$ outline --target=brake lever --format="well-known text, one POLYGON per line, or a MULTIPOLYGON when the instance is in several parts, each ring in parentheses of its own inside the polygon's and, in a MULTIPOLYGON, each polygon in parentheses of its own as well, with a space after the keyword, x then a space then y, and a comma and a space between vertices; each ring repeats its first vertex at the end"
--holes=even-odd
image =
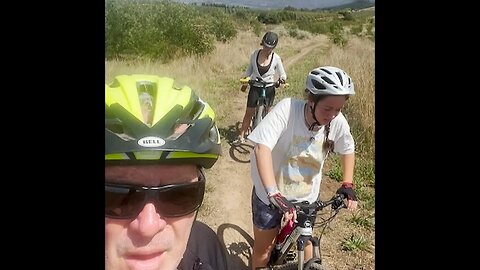
POLYGON ((344 199, 344 195, 342 194, 340 194, 334 198, 334 201, 331 206, 333 210, 340 210, 342 208, 347 208, 347 204, 346 206, 344 199))

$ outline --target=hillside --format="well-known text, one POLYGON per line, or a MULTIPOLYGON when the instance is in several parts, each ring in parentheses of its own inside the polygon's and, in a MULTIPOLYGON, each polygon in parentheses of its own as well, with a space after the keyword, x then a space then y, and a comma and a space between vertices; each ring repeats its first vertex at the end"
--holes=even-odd
POLYGON ((360 9, 376 5, 374 0, 326 0, 322 1, 314 0, 298 0, 294 1, 288 0, 175 0, 173 1, 184 3, 194 3, 198 5, 207 4, 217 4, 229 6, 241 6, 256 9, 282 9, 286 7, 292 7, 298 9, 319 9, 317 10, 325 9, 329 9, 333 10, 347 8, 356 9, 360 9))

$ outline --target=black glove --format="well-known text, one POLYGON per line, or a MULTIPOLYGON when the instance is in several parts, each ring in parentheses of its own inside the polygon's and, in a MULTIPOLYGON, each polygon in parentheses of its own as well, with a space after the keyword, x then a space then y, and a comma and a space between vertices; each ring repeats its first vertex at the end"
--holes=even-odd
POLYGON ((336 193, 338 194, 342 194, 349 200, 357 201, 356 195, 354 190, 353 189, 353 184, 349 183, 344 183, 337 191, 336 193))
POLYGON ((284 213, 288 212, 292 213, 295 209, 295 206, 283 196, 278 192, 268 197, 270 202, 284 213))
POLYGON ((275 87, 277 88, 280 87, 281 84, 285 84, 285 80, 281 79, 280 79, 275 83, 275 87))

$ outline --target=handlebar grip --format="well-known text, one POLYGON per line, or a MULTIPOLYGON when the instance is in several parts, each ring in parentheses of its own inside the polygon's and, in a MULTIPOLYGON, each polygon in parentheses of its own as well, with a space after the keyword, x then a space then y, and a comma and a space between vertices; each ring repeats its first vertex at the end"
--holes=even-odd
POLYGON ((278 88, 283 84, 283 86, 284 88, 288 88, 289 87, 289 83, 287 83, 284 79, 283 81, 280 79, 275 82, 275 87, 278 88))
POLYGON ((244 77, 246 78, 241 78, 240 81, 240 83, 244 84, 248 84, 250 80, 250 77, 244 77))
POLYGON ((332 205, 332 209, 345 208, 346 206, 345 202, 345 198, 344 194, 337 194, 332 198, 333 202, 332 205))

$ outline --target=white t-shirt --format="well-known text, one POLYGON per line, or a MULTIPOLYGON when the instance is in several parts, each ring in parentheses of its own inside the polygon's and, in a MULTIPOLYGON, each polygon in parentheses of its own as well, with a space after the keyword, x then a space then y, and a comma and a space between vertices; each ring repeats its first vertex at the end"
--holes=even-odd
MULTIPOLYGON (((252 53, 250 57, 250 61, 246 71, 245 70, 244 76, 248 76, 252 78, 260 77, 267 83, 266 87, 274 85, 274 78, 275 72, 278 72, 279 77, 286 81, 287 76, 280 56, 276 53, 273 54, 273 58, 270 67, 266 73, 262 75, 260 75, 257 64, 257 58, 259 53, 261 49, 257 49, 252 53)), ((261 84, 256 86, 261 87, 261 84)))
MULTIPOLYGON (((312 204, 319 196, 323 164, 327 156, 323 151, 323 145, 325 137, 325 130, 323 125, 318 131, 310 131, 305 123, 304 108, 306 101, 286 98, 279 102, 267 115, 247 138, 255 144, 262 144, 272 149, 272 159, 275 178, 279 191, 289 200, 308 201, 312 204)), ((354 152, 354 141, 350 131, 350 126, 341 111, 331 122, 330 127, 329 139, 334 141, 334 152, 340 154, 349 154, 354 152)), ((266 204, 270 203, 258 172, 255 154, 252 151, 251 160, 251 173, 257 196, 266 204)))

